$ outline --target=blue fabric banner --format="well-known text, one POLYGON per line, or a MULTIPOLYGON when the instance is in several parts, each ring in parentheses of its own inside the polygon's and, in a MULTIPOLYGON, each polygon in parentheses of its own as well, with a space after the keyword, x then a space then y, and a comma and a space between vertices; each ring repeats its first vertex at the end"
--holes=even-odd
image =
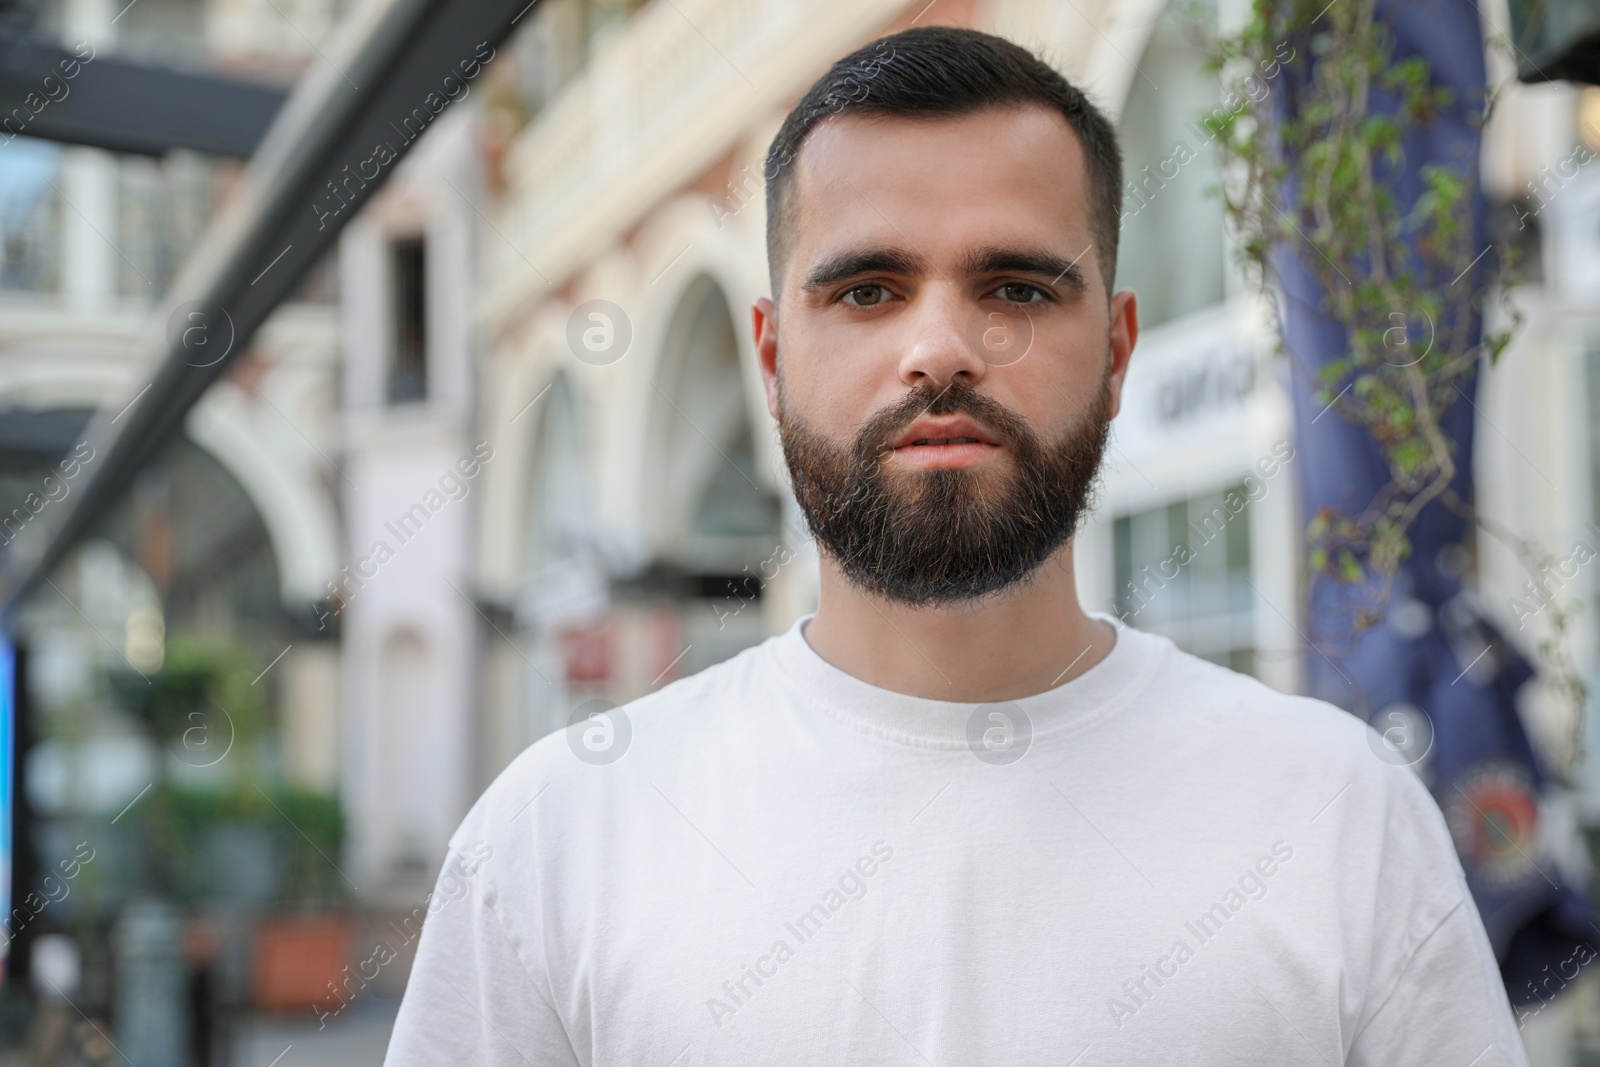
MULTIPOLYGON (((1434 501, 1410 532, 1412 547, 1383 622, 1358 633, 1352 621, 1363 591, 1322 578, 1313 585, 1306 673, 1312 694, 1363 716, 1393 743, 1392 759, 1421 773, 1444 812, 1514 1005, 1550 1000, 1567 985, 1600 944, 1587 887, 1554 861, 1544 814, 1551 784, 1515 706, 1516 691, 1535 675, 1532 667, 1481 612, 1462 582, 1472 533, 1467 518, 1434 501)), ((1391 481, 1389 467, 1376 442, 1317 398, 1318 369, 1348 353, 1345 329, 1325 313, 1322 292, 1307 259, 1318 254, 1304 246, 1280 251, 1281 322, 1292 368, 1296 449, 1306 460, 1300 467, 1303 515, 1307 522, 1324 508, 1355 516, 1391 481)), ((1476 190, 1485 92, 1484 46, 1478 8, 1471 0, 1378 0, 1378 18, 1393 31, 1395 58, 1424 58, 1435 82, 1454 89, 1454 103, 1424 125, 1412 125, 1405 139, 1403 161, 1379 174, 1402 206, 1414 204, 1422 189, 1422 167, 1451 166, 1476 190)), ((1454 444, 1457 467, 1453 487, 1463 501, 1471 500, 1477 376, 1471 377, 1444 416, 1444 429, 1454 444)), ((1433 286, 1469 285, 1481 294, 1492 279, 1494 252, 1456 266, 1460 278, 1428 278, 1433 286)), ((1302 47, 1303 63, 1288 64, 1279 109, 1293 109, 1315 70, 1316 54, 1302 47)), ((1488 249, 1485 200, 1478 188, 1469 220, 1480 237, 1473 246, 1488 249)), ((1396 101, 1377 92, 1371 106, 1392 113, 1396 101)), ((1412 323, 1411 309, 1397 308, 1395 322, 1412 323)), ((1472 330, 1472 345, 1481 340, 1481 317, 1472 330)))

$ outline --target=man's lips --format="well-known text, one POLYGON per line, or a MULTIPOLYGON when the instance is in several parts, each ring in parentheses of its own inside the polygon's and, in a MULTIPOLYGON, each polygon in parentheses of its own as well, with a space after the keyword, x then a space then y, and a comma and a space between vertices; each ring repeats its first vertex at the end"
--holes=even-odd
POLYGON ((924 417, 919 419, 890 445, 895 458, 909 465, 926 468, 952 468, 973 466, 985 462, 998 452, 1001 446, 995 438, 972 420, 964 417, 924 417))
POLYGON ((889 446, 895 450, 915 446, 925 447, 958 444, 974 444, 999 447, 998 441, 971 419, 964 417, 932 417, 924 416, 916 421, 889 446))

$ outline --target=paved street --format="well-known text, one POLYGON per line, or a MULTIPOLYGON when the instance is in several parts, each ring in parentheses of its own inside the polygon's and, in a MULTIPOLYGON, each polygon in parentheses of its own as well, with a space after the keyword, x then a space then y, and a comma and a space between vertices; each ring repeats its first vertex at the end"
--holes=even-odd
POLYGON ((380 1067, 398 1005, 396 1000, 374 997, 357 1000, 320 1030, 315 1016, 279 1017, 256 1017, 246 1022, 238 1040, 237 1055, 231 1067, 380 1067))

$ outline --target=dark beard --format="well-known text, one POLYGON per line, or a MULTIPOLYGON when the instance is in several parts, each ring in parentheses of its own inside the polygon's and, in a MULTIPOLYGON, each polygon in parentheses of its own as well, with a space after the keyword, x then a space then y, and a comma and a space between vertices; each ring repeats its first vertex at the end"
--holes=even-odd
POLYGON ((937 606, 983 597, 1022 582, 1073 534, 1089 509, 1108 436, 1112 402, 1108 369, 1097 394, 1059 439, 1044 445, 1022 417, 958 379, 941 391, 925 381, 864 424, 850 447, 836 445, 785 410, 778 425, 796 499, 819 546, 837 561, 847 580, 863 590, 909 606, 937 606), (896 438, 923 414, 967 414, 993 435, 1009 454, 988 468, 885 471, 880 462, 896 438))

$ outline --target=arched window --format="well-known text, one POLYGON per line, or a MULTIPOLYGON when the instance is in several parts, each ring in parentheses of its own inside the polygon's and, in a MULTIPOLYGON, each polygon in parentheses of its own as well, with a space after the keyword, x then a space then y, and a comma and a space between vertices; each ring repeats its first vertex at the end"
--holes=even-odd
POLYGON ((661 391, 652 417, 650 470, 645 492, 658 560, 696 574, 731 575, 769 555, 779 535, 779 499, 759 474, 732 316, 721 288, 703 276, 691 284, 670 325, 657 388, 661 391))

